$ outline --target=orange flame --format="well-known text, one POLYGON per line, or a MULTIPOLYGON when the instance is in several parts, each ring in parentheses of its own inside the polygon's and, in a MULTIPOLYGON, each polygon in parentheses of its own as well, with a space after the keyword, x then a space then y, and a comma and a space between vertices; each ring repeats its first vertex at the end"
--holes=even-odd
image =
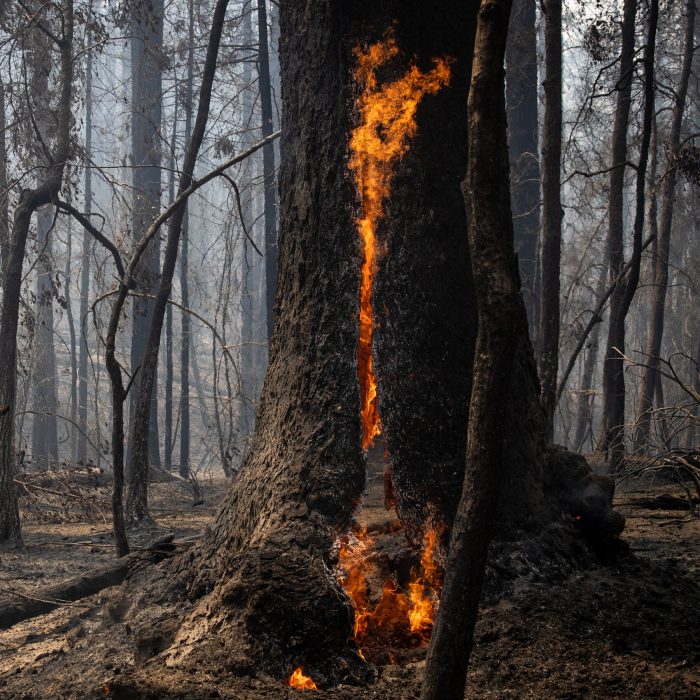
POLYGON ((378 576, 377 559, 373 540, 364 529, 350 535, 341 544, 339 551, 339 581, 351 599, 355 612, 353 637, 363 659, 363 651, 371 652, 391 647, 413 647, 427 644, 430 638, 442 583, 442 570, 436 559, 436 551, 439 538, 436 530, 431 529, 426 532, 420 567, 411 572, 411 578, 404 590, 392 576, 385 580, 378 601, 374 602, 371 595, 372 579, 378 576))
POLYGON ((302 690, 318 690, 317 686, 311 678, 303 674, 303 667, 298 667, 291 675, 287 681, 287 685, 294 688, 302 690))
POLYGON ((356 222, 363 246, 361 281, 358 356, 358 369, 360 388, 363 449, 367 449, 381 430, 377 401, 377 388, 372 359, 372 346, 374 323, 372 303, 372 281, 376 266, 377 245, 376 227, 383 214, 383 205, 391 190, 392 168, 408 149, 408 140, 415 135, 417 128, 415 117, 418 105, 424 95, 436 93, 450 81, 450 68, 448 59, 436 59, 432 70, 424 74, 414 64, 403 77, 386 85, 379 86, 376 71, 400 52, 390 31, 383 40, 365 49, 355 48, 356 64, 354 78, 361 90, 355 106, 360 120, 351 133, 349 167, 352 172, 361 200, 361 215, 356 222))

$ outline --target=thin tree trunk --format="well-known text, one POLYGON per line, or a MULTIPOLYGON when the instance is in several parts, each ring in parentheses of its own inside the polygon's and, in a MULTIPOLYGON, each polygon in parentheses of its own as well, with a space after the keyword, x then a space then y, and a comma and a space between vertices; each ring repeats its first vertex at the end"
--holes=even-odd
POLYGON ((545 102, 542 142, 542 195, 543 199, 541 245, 541 287, 538 342, 538 357, 539 373, 542 386, 542 401, 545 412, 548 441, 553 439, 559 357, 560 314, 560 274, 562 210, 561 199, 562 79, 562 0, 545 0, 542 5, 545 25, 545 66, 546 74, 544 82, 545 102))
POLYGON ((3 271, 7 260, 9 256, 10 244, 9 203, 9 196, 7 174, 7 156, 6 133, 5 104, 5 91, 4 84, 0 75, 0 281, 4 282, 4 276, 3 271))
POLYGON ((72 284, 72 225, 69 219, 68 228, 66 250, 65 289, 64 294, 66 306, 66 312, 69 329, 70 341, 70 413, 71 424, 68 428, 70 435, 71 461, 74 465, 77 461, 77 442, 78 432, 76 428, 78 416, 77 396, 78 384, 77 355, 77 348, 75 327, 72 306, 71 288, 72 284))
POLYGON ((664 331, 665 310, 669 273, 669 259, 677 177, 677 170, 675 163, 680 147, 681 127, 692 66, 694 47, 695 17, 696 9, 695 0, 688 0, 683 55, 678 84, 674 94, 674 102, 667 145, 667 172, 662 181, 660 218, 657 255, 654 259, 653 272, 653 288, 652 305, 649 317, 647 344, 638 417, 638 429, 637 442, 641 445, 648 443, 650 430, 650 414, 653 408, 654 389, 656 385, 664 331))
MULTIPOLYGON (((253 209, 254 192, 252 183, 255 172, 255 160, 249 159, 244 162, 241 172, 241 189, 242 199, 241 226, 243 230, 243 251, 241 257, 241 348, 239 357, 240 367, 240 392, 238 429, 240 450, 244 459, 255 424, 255 406, 259 397, 255 363, 257 353, 254 344, 255 316, 261 313, 263 305, 255 287, 256 275, 254 277, 252 261, 257 254, 248 240, 248 235, 255 237, 253 209)), ((248 89, 242 94, 243 108, 242 120, 244 125, 254 123, 255 100, 251 94, 252 90, 248 89)), ((252 15, 249 11, 244 18, 243 41, 245 45, 251 45, 253 41, 252 15)), ((243 84, 249 86, 252 81, 252 68, 249 62, 243 64, 243 84)), ((243 146, 250 145, 252 133, 246 128, 243 146)), ((264 264, 264 260, 257 265, 257 272, 264 264)))
MULTIPOLYGON (((164 9, 163 0, 151 0, 131 6, 131 73, 132 89, 131 140, 133 165, 132 237, 135 244, 142 239, 148 227, 161 209, 161 137, 162 109, 163 21, 164 9)), ((130 422, 135 421, 135 408, 141 392, 142 365, 154 304, 151 296, 133 297, 132 318, 131 369, 137 375, 130 392, 130 422)), ((154 295, 159 283, 160 251, 159 239, 155 239, 144 254, 136 276, 136 291, 149 295, 154 295)), ((151 397, 151 415, 149 439, 149 459, 152 464, 160 466, 157 412, 157 379, 151 397)), ((137 497, 147 489, 147 483, 136 483, 147 476, 128 473, 129 493, 137 497)), ((130 494, 127 502, 128 520, 140 509, 130 494)), ((147 515, 142 513, 136 520, 147 515)))
POLYGON ((469 237, 478 313, 478 331, 470 409, 464 486, 452 532, 440 605, 429 647, 421 700, 455 700, 463 698, 488 549, 495 525, 503 467, 503 436, 507 428, 508 398, 514 365, 512 348, 519 342, 518 333, 527 334, 527 315, 519 292, 517 264, 513 251, 513 230, 510 205, 503 62, 511 0, 483 0, 479 14, 469 99, 469 159, 464 191, 469 214, 469 237))
MULTIPOLYGON (((77 459, 78 463, 85 464, 87 460, 87 444, 88 427, 87 423, 88 405, 88 360, 89 354, 87 317, 89 306, 90 278, 90 264, 91 242, 85 231, 82 239, 79 325, 80 329, 78 372, 78 438, 77 459)), ((89 29, 86 36, 87 45, 85 75, 86 85, 85 108, 85 155, 86 159, 84 175, 84 215, 90 220, 92 205, 92 169, 90 161, 92 157, 92 122, 93 102, 92 98, 93 66, 93 52, 91 46, 91 34, 89 29)))
MULTIPOLYGON (((264 207, 265 230, 266 288, 268 343, 271 342, 274 319, 274 309, 277 280, 277 215, 274 146, 270 143, 263 151, 264 207)), ((262 124, 262 138, 266 138, 273 133, 273 120, 269 54, 267 18, 266 0, 257 0, 258 20, 258 60, 259 84, 262 124)))
MULTIPOLYGON (((595 369, 597 365, 600 336, 600 325, 596 324, 589 335, 590 339, 587 344, 588 350, 584 364, 577 405, 578 411, 574 441, 574 449, 578 452, 582 452, 586 441, 592 431, 593 421, 593 411, 595 404, 595 397, 593 393, 595 369)), ((594 301, 600 300, 605 290, 606 276, 605 272, 601 271, 596 285, 594 301)))
MULTIPOLYGON (((187 312, 183 311, 181 318, 181 368, 180 433, 180 444, 179 469, 181 477, 188 478, 190 471, 190 381, 189 377, 190 361, 189 353, 190 349, 190 319, 187 312)), ((192 133, 193 81, 194 59, 193 51, 194 43, 194 13, 193 0, 189 0, 188 6, 189 20, 189 38, 188 61, 185 102, 185 143, 189 146, 192 133)), ((185 308, 189 308, 189 215, 186 203, 183 215, 181 235, 181 247, 180 274, 182 303, 185 308)))
POLYGON ((14 212, 12 241, 5 270, 0 328, 0 542, 21 539, 18 508, 14 485, 14 429, 16 386, 17 331, 22 279, 22 271, 31 219, 37 209, 53 200, 61 189, 65 164, 70 152, 70 139, 71 101, 73 78, 73 0, 64 0, 62 7, 62 36, 58 49, 60 57, 59 97, 58 101, 56 139, 52 161, 41 184, 37 188, 22 190, 14 212))
POLYGON ((56 380, 56 364, 54 344, 54 315, 53 310, 54 294, 53 279, 54 275, 51 237, 53 232, 55 218, 53 207, 44 206, 37 211, 37 243, 39 251, 39 258, 36 265, 35 340, 34 364, 32 378, 33 387, 32 454, 33 461, 46 469, 57 466, 58 460, 58 436, 56 415, 58 406, 56 380))
MULTIPOLYGON (((639 161, 637 166, 635 212, 630 270, 624 284, 617 284, 611 298, 610 315, 603 375, 603 450, 607 456, 609 473, 619 473, 623 468, 625 449, 625 388, 624 365, 626 316, 638 285, 641 261, 646 185, 646 173, 654 106, 654 62, 658 4, 657 0, 653 0, 650 7, 646 46, 644 56, 644 111, 639 161)), ((609 207, 608 257, 611 279, 615 279, 624 267, 623 236, 623 185, 624 165, 627 157, 627 130, 631 97, 632 57, 634 46, 636 0, 626 0, 623 21, 623 42, 620 80, 621 84, 615 118, 613 137, 613 164, 617 166, 611 171, 609 207)))
POLYGON ((514 0, 506 51, 506 99, 508 115, 509 149, 514 232, 524 299, 528 315, 531 337, 535 338, 539 324, 539 300, 535 293, 536 266, 540 220, 540 185, 538 98, 536 10, 536 0, 514 0))
MULTIPOLYGON (((151 417, 150 398, 155 376, 163 322, 171 288, 186 209, 186 201, 178 205, 169 221, 163 268, 160 284, 153 309, 152 318, 140 374, 141 390, 135 411, 132 432, 129 477, 129 497, 127 501, 127 517, 130 522, 139 522, 148 518, 147 486, 149 421, 151 417)), ((203 74, 196 119, 192 135, 187 145, 177 196, 182 195, 192 183, 192 178, 199 149, 204 137, 220 41, 228 0, 218 0, 214 12, 203 74)), ((182 468, 183 454, 180 458, 182 468)))
MULTIPOLYGON (((173 358, 173 314, 172 305, 168 304, 166 312, 166 319, 165 342, 166 346, 165 361, 165 424, 164 447, 164 466, 166 470, 171 470, 174 443, 173 434, 173 381, 174 377, 173 358)), ((169 173, 168 198, 169 205, 173 203, 175 196, 175 170, 176 164, 175 153, 177 146, 177 131, 179 86, 176 82, 173 115, 173 123, 170 146, 169 173)))

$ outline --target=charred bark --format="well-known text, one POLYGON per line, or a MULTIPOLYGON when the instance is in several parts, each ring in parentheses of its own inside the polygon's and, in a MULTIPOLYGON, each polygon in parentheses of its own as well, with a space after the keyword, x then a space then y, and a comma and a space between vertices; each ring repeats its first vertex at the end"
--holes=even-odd
MULTIPOLYGON (((271 143, 264 148, 263 154, 264 204, 266 272, 266 300, 268 343, 271 342, 275 311, 274 307, 277 283, 278 251, 277 238, 277 213, 274 145, 271 143)), ((263 140, 273 134, 272 88, 271 84, 266 0, 257 0, 258 48, 258 70, 263 140)))
POLYGON ((674 94, 674 102, 667 148, 668 170, 662 182, 661 203, 657 255, 654 259, 653 272, 653 292, 648 331, 648 338, 638 417, 638 428, 637 441, 642 446, 648 443, 655 385, 660 379, 658 371, 664 331, 665 305, 668 285, 670 245, 677 178, 677 169, 674 162, 679 152, 682 120, 691 72, 694 44, 696 6, 694 0, 687 1, 686 28, 682 64, 677 88, 674 94))
POLYGON ((527 311, 531 337, 534 341, 538 326, 539 300, 536 291, 536 266, 540 217, 540 165, 538 157, 539 145, 536 13, 536 0, 514 0, 506 49, 506 103, 507 107, 513 224, 516 252, 518 256, 523 296, 527 311))
POLYGON ((253 446, 207 536, 191 554, 178 562, 173 590, 184 589, 196 604, 177 634, 171 653, 178 664, 193 668, 216 661, 224 653, 233 667, 244 669, 254 658, 257 667, 282 679, 301 663, 320 682, 340 679, 362 665, 351 644, 352 612, 330 569, 336 535, 349 525, 364 484, 364 465, 360 448, 360 427, 356 361, 359 257, 352 209, 353 191, 345 170, 349 115, 352 14, 340 4, 314 0, 303 9, 295 3, 283 3, 279 14, 282 26, 283 116, 279 257, 280 269, 276 321, 253 446))
POLYGON ((451 524, 457 505, 463 475, 472 363, 476 330, 474 292, 470 269, 464 201, 459 187, 465 172, 467 153, 467 98, 478 1, 442 3, 441 13, 425 3, 389 2, 384 21, 375 26, 379 33, 395 19, 396 39, 403 55, 390 68, 389 81, 404 73, 413 59, 424 71, 432 67, 432 59, 446 56, 452 58, 450 83, 436 94, 423 97, 416 114, 417 132, 401 162, 397 166, 385 214, 376 231, 381 250, 375 275, 373 307, 378 327, 375 333, 375 359, 380 415, 398 513, 410 537, 420 543, 425 526, 451 524))
MULTIPOLYGON (((617 276, 617 283, 611 297, 609 325, 603 376, 603 448, 607 456, 609 473, 619 473, 623 467, 625 448, 625 388, 624 365, 626 317, 638 285, 640 272, 646 186, 646 172, 651 134, 654 103, 654 68, 656 33, 658 18, 658 0, 652 0, 649 13, 647 39, 644 55, 644 110, 639 160, 636 175, 635 211, 629 272, 624 284, 621 283, 621 273, 624 268, 623 235, 622 224, 623 184, 622 180, 627 150, 627 125, 629 118, 632 76, 621 73, 621 81, 626 81, 621 88, 616 112, 613 139, 613 159, 615 167, 611 173, 608 243, 609 267, 612 276, 617 276)), ((627 7, 635 4, 634 0, 626 0, 623 25, 623 51, 620 70, 625 71, 626 64, 632 70, 632 54, 634 46, 634 21, 636 8, 627 7)))
POLYGON ((561 200, 562 79, 562 0, 545 0, 542 4, 545 27, 545 60, 546 74, 544 82, 545 103, 542 142, 542 205, 540 309, 539 313, 538 352, 539 375, 542 387, 542 403, 545 410, 547 439, 551 441, 554 435, 554 418, 559 361, 561 228, 563 216, 561 200))

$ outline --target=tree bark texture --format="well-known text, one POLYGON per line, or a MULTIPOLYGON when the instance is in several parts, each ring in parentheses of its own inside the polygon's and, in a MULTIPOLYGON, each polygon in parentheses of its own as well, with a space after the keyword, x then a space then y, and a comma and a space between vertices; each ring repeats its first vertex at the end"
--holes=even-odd
POLYGON ((518 341, 518 333, 528 334, 526 311, 519 291, 518 264, 513 251, 513 229, 510 204, 503 61, 511 0, 484 0, 480 8, 469 99, 469 158, 464 193, 470 221, 469 236, 478 313, 478 329, 468 431, 467 467, 461 499, 452 531, 441 601, 429 648, 421 700, 457 700, 463 697, 489 543, 495 529, 499 489, 504 468, 503 434, 508 431, 508 399, 512 373, 515 367, 513 348, 518 341))
POLYGON ((537 252, 540 221, 540 181, 538 99, 536 5, 535 0, 514 0, 506 49, 506 102, 507 106, 512 207, 516 251, 518 255, 523 297, 525 302, 533 342, 538 328, 539 302, 536 293, 537 252))
POLYGON ((436 94, 423 97, 416 113, 417 132, 396 168, 384 216, 376 227, 379 250, 374 284, 375 360, 380 416, 398 514, 411 539, 421 543, 424 527, 449 525, 454 517, 463 477, 467 419, 476 324, 473 286, 471 278, 464 204, 460 188, 467 162, 467 97, 478 2, 443 2, 439 13, 429 4, 393 2, 385 3, 383 20, 376 23, 366 41, 378 40, 395 19, 396 39, 402 54, 382 79, 391 80, 404 74, 414 59, 422 70, 430 70, 434 58, 451 57, 451 81, 436 94))
POLYGON ((542 137, 542 208, 540 310, 539 314, 538 353, 539 374, 541 383, 542 401, 545 413, 547 438, 552 441, 554 433, 554 418, 559 360, 561 231, 563 212, 561 201, 562 80, 562 0, 544 0, 542 5, 545 30, 545 79, 543 83, 545 96, 544 119, 542 137))
POLYGON ((338 680, 363 665, 351 645, 352 611, 331 570, 335 537, 349 525, 364 485, 364 463, 360 447, 360 410, 355 349, 357 345, 360 256, 352 209, 354 191, 346 170, 347 143, 350 127, 350 74, 354 11, 344 3, 312 0, 303 7, 294 2, 281 3, 283 104, 280 228, 277 316, 253 446, 207 536, 193 552, 177 563, 180 575, 173 578, 175 590, 185 587, 190 598, 199 601, 178 632, 171 651, 175 663, 195 668, 224 652, 235 666, 254 658, 258 668, 284 679, 300 664, 317 679, 338 680))
POLYGON ((667 172, 662 181, 661 190, 661 207, 658 234, 658 247, 653 266, 653 287, 652 302, 649 319, 647 344, 638 418, 638 440, 642 445, 648 442, 650 435, 650 414, 653 409, 654 390, 656 385, 664 331, 665 305, 669 275, 669 260, 677 175, 677 169, 674 162, 679 152, 683 116, 691 72, 694 47, 695 19, 696 9, 695 0, 688 0, 686 7, 686 27, 682 62, 678 83, 675 90, 670 129, 667 144, 667 172))

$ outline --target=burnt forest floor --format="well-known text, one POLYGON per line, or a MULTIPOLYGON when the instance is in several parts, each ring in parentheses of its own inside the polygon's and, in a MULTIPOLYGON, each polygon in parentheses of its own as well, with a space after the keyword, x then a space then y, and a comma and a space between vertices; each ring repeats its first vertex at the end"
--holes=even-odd
MULTIPOLYGON (((628 520, 623 537, 630 552, 606 564, 594 563, 557 577, 515 577, 503 595, 491 597, 482 607, 469 679, 467 698, 700 698, 700 518, 688 518, 684 491, 678 485, 632 481, 617 490, 617 506, 628 520)), ((117 680, 133 666, 134 633, 127 624, 116 622, 109 608, 117 589, 106 589, 101 593, 0 632, 0 698, 104 698, 103 684, 117 680)), ((9 600, 18 592, 29 596, 46 587, 110 562, 113 556, 108 518, 107 483, 94 476, 66 488, 67 476, 62 484, 28 484, 23 502, 25 549, 0 550, 0 599, 9 600)), ((377 681, 365 687, 343 687, 319 692, 293 690, 267 678, 191 678, 168 670, 168 677, 154 678, 147 697, 272 699, 311 696, 341 700, 401 700, 419 697, 425 650, 393 651, 385 665, 377 667, 377 681)), ((194 507, 188 485, 176 481, 153 484, 153 513, 158 525, 130 535, 133 547, 140 547, 169 532, 177 538, 190 537, 202 531, 226 487, 222 480, 202 481, 204 502, 194 507)), ((360 519, 379 526, 388 517, 379 500, 379 483, 370 487, 360 519)))

